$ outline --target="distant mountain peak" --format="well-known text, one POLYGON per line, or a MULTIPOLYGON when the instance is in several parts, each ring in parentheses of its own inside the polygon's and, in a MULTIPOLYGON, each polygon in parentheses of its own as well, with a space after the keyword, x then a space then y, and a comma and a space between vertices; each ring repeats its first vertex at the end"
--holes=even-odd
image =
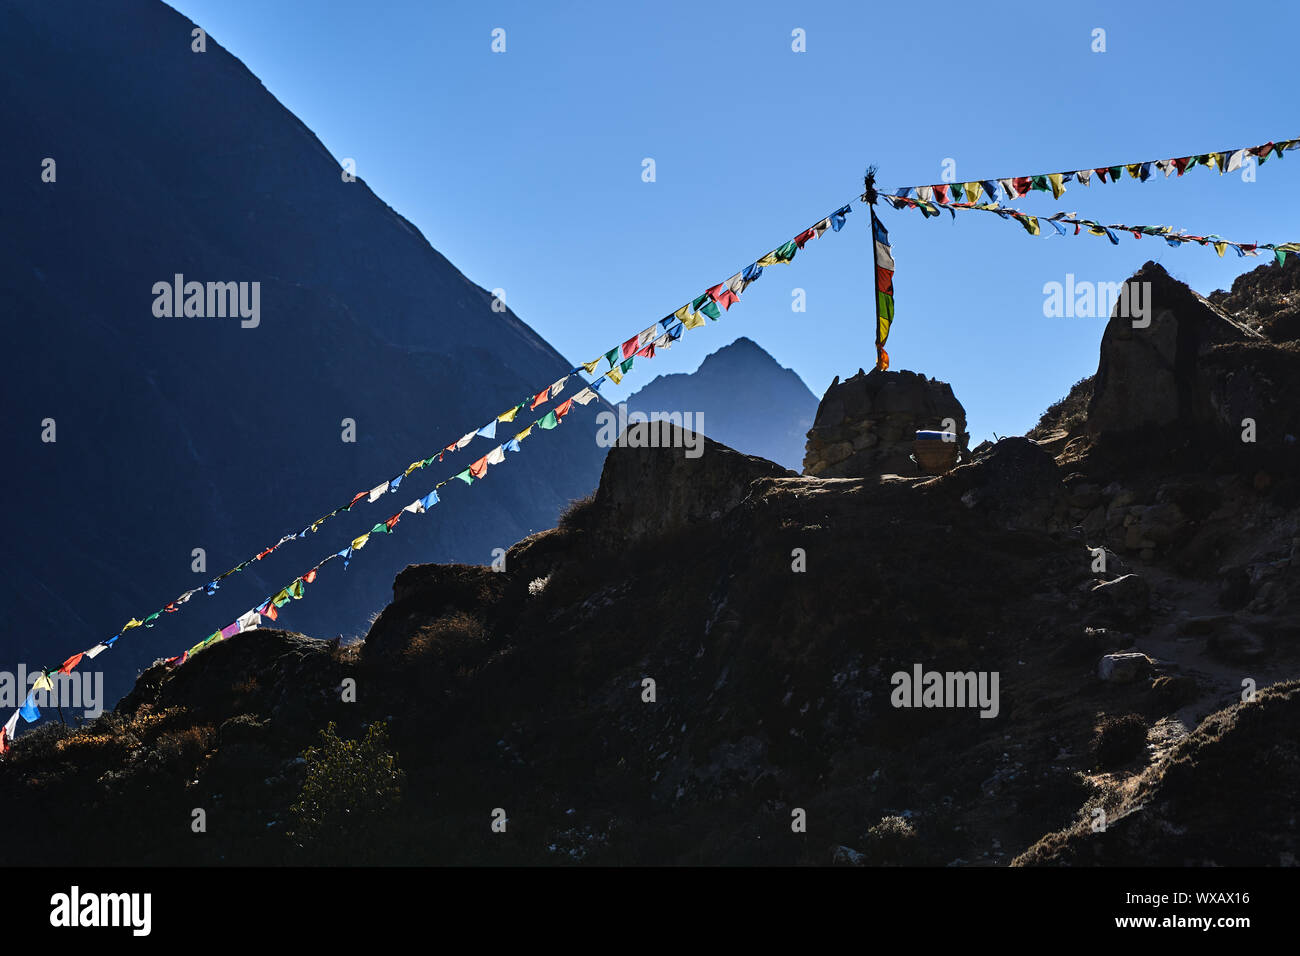
POLYGON ((747 454, 758 455, 797 471, 802 461, 806 433, 812 422, 819 401, 794 371, 783 366, 754 340, 742 336, 706 356, 696 371, 658 376, 625 400, 629 409, 649 413, 680 411, 703 415, 703 432, 711 438, 747 454))

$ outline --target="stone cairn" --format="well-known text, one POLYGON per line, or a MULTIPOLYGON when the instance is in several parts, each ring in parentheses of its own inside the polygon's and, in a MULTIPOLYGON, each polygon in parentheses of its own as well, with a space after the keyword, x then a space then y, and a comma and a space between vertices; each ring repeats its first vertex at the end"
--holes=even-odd
POLYGON ((916 475, 922 472, 911 458, 917 430, 942 430, 945 419, 951 419, 963 461, 969 458, 965 412, 949 385, 910 371, 862 371, 854 376, 840 383, 838 376, 821 400, 812 429, 808 432, 803 475, 824 478, 865 477, 883 474, 916 475))

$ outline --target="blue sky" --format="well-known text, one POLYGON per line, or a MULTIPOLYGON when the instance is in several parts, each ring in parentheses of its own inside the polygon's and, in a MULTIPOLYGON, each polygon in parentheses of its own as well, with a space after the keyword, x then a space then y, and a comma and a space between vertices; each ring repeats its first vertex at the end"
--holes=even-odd
MULTIPOLYGON (((367 4, 314 0, 176 0, 174 4, 241 60, 340 159, 355 158, 359 175, 475 283, 506 290, 508 305, 571 360, 583 362, 671 311, 860 194, 863 167, 875 162, 883 185, 939 182, 945 159, 954 160, 958 180, 1023 175, 1167 158, 1300 136, 1300 121, 1287 80, 1300 8, 1280 2, 1245 8, 1199 0, 1177 4, 1043 4, 679 3, 637 5, 389 2, 367 4), (505 29, 506 53, 491 52, 493 29, 505 29), (807 52, 791 51, 794 29, 805 30, 807 52), (656 182, 641 181, 644 158, 655 160, 656 182), (1106 52, 1092 52, 1094 29, 1105 30, 1106 52)), ((888 345, 894 365, 950 381, 967 411, 972 439, 1024 432, 1074 381, 1095 371, 1104 318, 1044 318, 1044 282, 1119 281, 1153 258, 1204 295, 1265 261, 1147 239, 1031 238, 1016 223, 975 212, 934 219, 884 208, 896 260, 896 320, 888 345)), ((866 216, 857 204, 843 232, 812 241, 791 265, 769 268, 738 305, 624 382, 624 393, 658 374, 694 370, 706 354, 745 334, 797 371, 814 392, 874 362, 871 255, 866 216), (806 312, 790 310, 795 288, 806 291, 806 312)), ((1247 242, 1299 240, 1300 150, 1260 167, 1255 183, 1197 168, 1181 179, 1071 187, 1059 202, 1037 192, 1013 204, 1035 215, 1065 210, 1110 223, 1162 224, 1247 242)))

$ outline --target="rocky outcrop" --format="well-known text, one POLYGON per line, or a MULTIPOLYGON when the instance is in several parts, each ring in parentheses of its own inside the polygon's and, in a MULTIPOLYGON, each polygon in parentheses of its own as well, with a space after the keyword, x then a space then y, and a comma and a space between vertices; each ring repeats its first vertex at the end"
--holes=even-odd
POLYGON ((1198 360, 1216 345, 1259 339, 1258 334, 1227 317, 1187 286, 1171 277, 1160 265, 1148 261, 1127 283, 1103 334, 1099 364, 1087 418, 1087 430, 1091 435, 1130 433, 1147 427, 1202 421, 1210 416, 1210 399, 1198 374, 1198 360))
POLYGON ((1207 298, 1217 309, 1259 332, 1274 343, 1300 339, 1300 257, 1291 254, 1281 266, 1268 263, 1236 278, 1233 282, 1230 291, 1216 291, 1207 298))
POLYGON ((968 447, 965 412, 949 385, 910 371, 873 371, 833 383, 821 400, 812 429, 808 433, 803 474, 821 478, 865 477, 888 473, 914 475, 920 472, 911 458, 916 430, 949 428, 957 433, 960 452, 965 457, 968 447))
POLYGON ((745 455, 701 435, 696 435, 664 420, 630 425, 607 455, 593 508, 602 526, 619 529, 619 543, 666 534, 703 522, 716 521, 737 506, 746 495, 752 482, 759 478, 797 477, 795 473, 764 459, 745 455))
POLYGON ((1063 509, 1065 498, 1059 469, 1051 455, 1034 442, 1025 438, 1007 438, 998 442, 973 463, 960 466, 940 480, 966 507, 997 525, 1010 530, 1048 530, 1063 509))
POLYGON ((1256 445, 1295 453, 1300 447, 1300 340, 1277 345, 1253 341, 1217 346, 1200 361, 1199 381, 1208 399, 1211 413, 1216 424, 1227 430, 1243 432, 1248 420, 1253 423, 1253 435, 1256 445))
POLYGON ((1015 860, 1013 865, 1211 866, 1296 866, 1295 794, 1300 786, 1300 682, 1290 681, 1261 692, 1254 701, 1232 706, 1213 714, 1126 789, 1124 803, 1107 812, 1107 827, 1095 831, 1091 817, 1065 830, 1047 835, 1015 860))

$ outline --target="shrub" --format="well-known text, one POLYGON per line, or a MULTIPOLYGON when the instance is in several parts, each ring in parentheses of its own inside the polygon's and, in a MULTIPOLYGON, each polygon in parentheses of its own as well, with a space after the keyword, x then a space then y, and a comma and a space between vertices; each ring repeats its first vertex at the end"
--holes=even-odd
POLYGON ((386 724, 379 722, 371 724, 362 740, 341 740, 333 721, 321 733, 320 745, 306 749, 301 755, 306 762, 306 776, 297 802, 289 809, 294 823, 288 837, 310 860, 345 864, 370 863, 382 861, 385 847, 393 844, 392 835, 385 828, 400 801, 404 774, 397 766, 397 756, 387 750, 386 724))
POLYGON ((886 816, 868 830, 864 837, 862 852, 868 865, 881 866, 894 866, 905 865, 916 851, 917 835, 913 826, 906 818, 899 816, 886 816))
POLYGON ((453 611, 420 628, 412 634, 403 652, 405 663, 409 666, 432 660, 460 659, 469 651, 472 660, 472 652, 483 642, 486 633, 482 623, 477 617, 463 611, 453 611))
POLYGON ((1142 717, 1136 714, 1127 714, 1120 716, 1106 716, 1097 724, 1093 748, 1097 766, 1104 769, 1118 767, 1135 759, 1144 753, 1147 739, 1147 727, 1142 717))
POLYGON ((161 734, 154 743, 153 748, 165 765, 191 768, 211 748, 215 735, 215 729, 210 725, 196 725, 169 730, 161 734))
POLYGON ((595 506, 595 491, 583 497, 571 500, 559 517, 557 525, 559 529, 568 532, 586 531, 591 530, 597 516, 595 506))

